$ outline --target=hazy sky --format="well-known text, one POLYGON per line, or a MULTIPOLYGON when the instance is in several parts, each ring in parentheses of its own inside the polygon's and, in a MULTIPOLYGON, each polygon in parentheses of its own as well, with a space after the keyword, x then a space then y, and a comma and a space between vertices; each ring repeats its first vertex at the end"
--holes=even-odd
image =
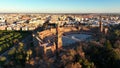
POLYGON ((3 13, 9 12, 7 13, 13 12, 17 12, 17 13, 21 12, 25 12, 25 13, 29 12, 32 13, 30 12, 37 13, 35 12, 40 13, 114 13, 112 12, 120 13, 120 0, 0 0, 0 13, 5 12, 3 13))

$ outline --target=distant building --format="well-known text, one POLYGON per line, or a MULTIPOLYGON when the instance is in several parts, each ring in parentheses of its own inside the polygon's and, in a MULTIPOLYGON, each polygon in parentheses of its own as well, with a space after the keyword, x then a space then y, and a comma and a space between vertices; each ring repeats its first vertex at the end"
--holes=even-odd
POLYGON ((35 27, 28 27, 28 31, 29 29, 30 31, 35 29, 35 27))
POLYGON ((22 31, 27 31, 28 29, 28 27, 22 27, 22 31))
POLYGON ((7 30, 13 30, 13 28, 9 26, 8 25, 7 30))
POLYGON ((2 23, 6 21, 5 18, 1 17, 0 18, 0 23, 2 23))
POLYGON ((19 27, 13 27, 13 31, 14 30, 18 31, 22 29, 19 27))
POLYGON ((0 26, 0 30, 6 30, 7 26, 5 24, 4 26, 0 26))

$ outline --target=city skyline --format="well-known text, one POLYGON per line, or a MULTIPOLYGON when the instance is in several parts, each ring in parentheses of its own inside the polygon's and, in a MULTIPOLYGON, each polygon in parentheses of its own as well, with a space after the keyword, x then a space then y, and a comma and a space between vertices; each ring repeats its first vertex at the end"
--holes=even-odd
POLYGON ((118 0, 1 0, 0 5, 0 13, 120 13, 120 6, 119 8, 120 4, 119 6, 120 1, 118 0))

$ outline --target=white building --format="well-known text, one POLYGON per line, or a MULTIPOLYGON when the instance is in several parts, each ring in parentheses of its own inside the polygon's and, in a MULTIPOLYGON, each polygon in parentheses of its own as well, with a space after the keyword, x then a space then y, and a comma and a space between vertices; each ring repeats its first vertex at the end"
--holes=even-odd
POLYGON ((5 22, 5 18, 4 17, 0 17, 0 22, 3 22, 1 23, 5 22))
POLYGON ((22 27, 22 31, 27 31, 28 29, 27 25, 26 27, 22 27))
POLYGON ((10 27, 7 27, 7 30, 13 30, 12 27, 8 26, 10 27))

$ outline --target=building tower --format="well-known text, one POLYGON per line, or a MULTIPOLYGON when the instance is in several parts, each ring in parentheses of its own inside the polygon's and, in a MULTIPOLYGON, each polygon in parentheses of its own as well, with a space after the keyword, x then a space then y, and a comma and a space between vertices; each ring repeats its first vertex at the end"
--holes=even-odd
POLYGON ((58 49, 62 47, 62 31, 61 33, 60 29, 58 24, 56 27, 56 48, 58 48, 58 49))
POLYGON ((60 49, 62 46, 62 33, 60 31, 59 25, 56 25, 56 37, 55 41, 56 45, 56 59, 59 59, 59 55, 60 49))
POLYGON ((103 28, 101 16, 99 18, 99 26, 100 32, 103 32, 103 28))

